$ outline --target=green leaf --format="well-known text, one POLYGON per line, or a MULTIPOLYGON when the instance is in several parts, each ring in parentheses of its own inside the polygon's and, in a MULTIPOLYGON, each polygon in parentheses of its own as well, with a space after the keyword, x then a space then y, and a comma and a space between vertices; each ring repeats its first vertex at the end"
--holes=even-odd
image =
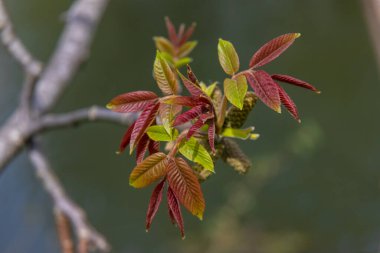
POLYGON ((179 148, 179 152, 188 159, 192 161, 200 164, 206 169, 212 172, 214 172, 214 164, 212 159, 210 155, 204 146, 203 146, 193 137, 191 137, 191 138, 187 140, 183 140, 179 148))
POLYGON ((247 81, 245 77, 245 76, 240 75, 242 76, 238 76, 235 80, 233 79, 225 79, 224 84, 224 92, 229 102, 241 110, 242 109, 244 104, 244 100, 248 87, 247 81))
POLYGON ((221 134, 222 136, 226 137, 237 138, 245 140, 249 139, 254 140, 256 140, 259 136, 259 134, 253 134, 254 127, 249 127, 251 128, 241 129, 229 128, 225 128, 221 134))
POLYGON ((180 47, 178 53, 179 58, 184 57, 191 53, 192 50, 196 47, 197 43, 197 41, 190 41, 188 42, 187 42, 180 47))
POLYGON ((174 48, 172 44, 169 40, 164 37, 153 37, 153 39, 155 42, 156 47, 159 51, 169 53, 167 54, 174 55, 174 48))
POLYGON ((172 133, 171 135, 168 133, 163 125, 153 125, 155 126, 151 126, 147 129, 147 133, 149 137, 149 138, 155 141, 170 141, 175 140, 178 136, 178 130, 174 128, 172 129, 172 133))
POLYGON ((168 63, 159 51, 157 51, 156 60, 155 58, 154 67, 154 76, 158 85, 162 92, 166 95, 176 94, 177 92, 178 86, 176 78, 174 73, 170 67, 168 63))
POLYGON ((186 58, 182 58, 176 61, 174 65, 175 65, 176 68, 179 68, 188 64, 192 62, 193 60, 193 59, 189 57, 184 57, 186 58))
POLYGON ((207 96, 211 97, 212 94, 218 83, 219 82, 215 82, 211 84, 208 86, 202 82, 199 83, 201 84, 199 84, 202 90, 207 96))
POLYGON ((223 69, 227 74, 232 75, 238 71, 240 63, 239 62, 239 58, 231 42, 221 39, 219 39, 218 48, 218 53, 219 61, 223 69))

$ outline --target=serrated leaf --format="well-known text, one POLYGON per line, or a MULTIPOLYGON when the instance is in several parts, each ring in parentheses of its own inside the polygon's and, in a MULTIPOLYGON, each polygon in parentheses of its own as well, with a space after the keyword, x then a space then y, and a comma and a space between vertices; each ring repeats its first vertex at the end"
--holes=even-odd
POLYGON ((159 142, 155 141, 150 141, 148 147, 149 153, 152 154, 159 152, 159 146, 160 148, 159 142))
POLYGON ((257 68, 266 64, 272 61, 278 57, 280 55, 293 43, 296 38, 300 37, 300 33, 288 33, 290 34, 285 34, 278 37, 270 41, 260 48, 253 56, 250 61, 249 67, 252 68, 257 68))
POLYGON ((142 188, 147 186, 166 175, 168 166, 168 162, 167 155, 161 152, 159 152, 149 156, 132 170, 129 180, 130 185, 136 188, 142 188))
POLYGON ((149 105, 145 108, 145 109, 140 115, 136 121, 131 135, 130 146, 130 153, 132 153, 133 149, 134 149, 138 142, 145 132, 148 127, 152 124, 156 117, 158 111, 159 105, 159 103, 153 103, 149 105))
POLYGON ((147 130, 147 134, 149 137, 151 139, 155 141, 171 141, 175 140, 178 136, 178 130, 174 128, 172 130, 171 128, 172 134, 169 134, 166 130, 164 126, 160 125, 153 125, 155 126, 150 126, 147 130))
POLYGON ((136 92, 131 92, 119 95, 112 99, 106 106, 109 109, 116 112, 120 112, 124 113, 129 112, 137 112, 142 110, 148 105, 155 101, 158 97, 154 92, 148 91, 134 91, 136 92))
POLYGON ((281 114, 281 103, 277 84, 273 80, 269 74, 264 71, 260 70, 258 71, 254 71, 244 72, 248 82, 256 93, 257 97, 269 107, 275 111, 281 114))
POLYGON ((183 206, 193 214, 202 220, 205 207, 205 203, 199 182, 197 177, 194 173, 193 169, 189 166, 185 160, 181 158, 177 158, 170 162, 168 171, 167 176, 168 182, 175 195, 183 206))
POLYGON ((134 127, 134 126, 136 122, 134 122, 127 130, 122 138, 122 140, 119 147, 118 154, 122 153, 125 149, 130 143, 131 137, 134 127))
POLYGON ((215 147, 215 121, 214 119, 207 121, 209 122, 208 135, 209 144, 212 151, 214 153, 216 152, 215 147))
POLYGON ((188 138, 189 138, 206 123, 206 121, 214 117, 213 116, 213 115, 209 113, 207 114, 202 114, 196 122, 190 127, 186 136, 188 138))
POLYGON ((169 214, 172 221, 172 223, 177 224, 181 234, 182 239, 186 238, 185 237, 184 228, 184 224, 180 207, 179 202, 173 191, 169 185, 167 193, 167 199, 169 214))
POLYGON ((150 141, 148 136, 146 135, 148 134, 144 134, 141 138, 137 145, 136 150, 136 161, 138 165, 144 158, 145 154, 148 149, 149 143, 150 141))
POLYGON ((183 106, 192 107, 196 106, 200 104, 201 104, 199 100, 193 97, 184 96, 176 95, 170 95, 172 96, 167 96, 161 99, 161 103, 162 102, 166 104, 175 104, 183 106))
POLYGON ((159 207, 162 200, 162 196, 165 183, 166 180, 164 179, 155 187, 152 193, 149 204, 146 216, 146 231, 148 232, 152 223, 153 220, 157 212, 159 207))
POLYGON ((240 109, 242 109, 244 104, 244 100, 248 87, 247 81, 245 77, 241 75, 241 76, 236 77, 236 79, 230 79, 226 78, 224 82, 224 92, 229 102, 235 106, 240 109))
POLYGON ((218 55, 220 64, 225 72, 226 73, 230 75, 234 75, 239 69, 239 58, 231 42, 221 39, 219 39, 218 48, 218 55))
POLYGON ((165 17, 166 28, 167 28, 169 39, 170 39, 172 43, 176 45, 178 41, 177 33, 176 32, 175 28, 173 24, 169 18, 170 17, 165 17))
POLYGON ((179 49, 178 53, 178 57, 180 57, 181 58, 186 56, 192 52, 192 51, 196 46, 198 42, 196 41, 191 41, 184 43, 179 49))
POLYGON ((321 93, 320 91, 310 84, 306 82, 291 76, 287 75, 274 74, 272 77, 275 81, 276 80, 287 83, 304 88, 308 89, 317 93, 321 93))
POLYGON ((204 95, 205 95, 199 86, 188 79, 178 71, 177 71, 183 83, 186 88, 190 93, 193 96, 198 97, 204 95))
POLYGON ((164 94, 169 95, 173 94, 177 94, 178 88, 178 86, 176 78, 174 73, 170 67, 168 63, 164 58, 159 51, 157 51, 156 58, 154 64, 154 73, 155 79, 159 87, 164 94))
POLYGON ((173 126, 177 126, 188 122, 196 118, 204 112, 203 108, 205 107, 202 105, 198 105, 200 106, 196 106, 185 112, 177 116, 174 121, 173 126))
POLYGON ((295 103, 280 85, 278 85, 279 93, 281 102, 292 116, 292 117, 300 123, 301 123, 301 120, 299 118, 298 111, 295 103))
POLYGON ((224 128, 222 133, 220 134, 225 137, 237 138, 241 139, 246 140, 250 138, 254 129, 254 127, 249 127, 251 128, 242 129, 228 128, 224 128))
POLYGON ((192 35, 195 29, 196 25, 196 24, 194 21, 191 25, 186 31, 183 35, 178 44, 181 45, 187 41, 192 35))
POLYGON ((191 137, 191 138, 187 140, 183 140, 181 144, 180 145, 179 152, 184 156, 191 161, 201 164, 204 168, 212 172, 214 172, 214 164, 212 159, 210 155, 204 146, 203 146, 193 137, 191 137))
POLYGON ((192 70, 190 66, 191 65, 187 65, 187 75, 189 80, 197 86, 199 86, 199 82, 196 76, 192 70))
POLYGON ((164 52, 170 55, 174 55, 174 49, 173 45, 169 40, 164 37, 154 37, 153 39, 155 43, 156 47, 160 52, 164 52))
POLYGON ((171 135, 172 133, 172 123, 174 119, 175 116, 182 110, 182 106, 170 104, 160 104, 159 113, 162 124, 165 128, 168 134, 171 135))

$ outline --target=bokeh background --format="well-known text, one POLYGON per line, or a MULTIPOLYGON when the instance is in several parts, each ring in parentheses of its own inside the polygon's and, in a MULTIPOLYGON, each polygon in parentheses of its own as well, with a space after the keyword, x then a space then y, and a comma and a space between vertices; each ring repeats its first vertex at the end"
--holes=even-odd
MULTIPOLYGON (((70 195, 87 211, 90 221, 106 236, 113 247, 112 252, 185 252, 311 253, 324 252, 351 253, 380 251, 380 139, 379 96, 380 88, 376 65, 360 1, 350 0, 264 0, 191 0, 112 0, 98 31, 89 60, 82 69, 56 108, 57 113, 95 104, 104 106, 114 95, 138 89, 156 89, 151 73, 155 51, 152 39, 153 35, 165 35, 163 16, 170 16, 175 23, 196 21, 198 26, 194 36, 200 43, 192 55, 195 60, 192 65, 196 74, 205 81, 223 80, 225 76, 217 60, 217 42, 220 37, 233 42, 239 54, 242 65, 247 65, 252 53, 272 37, 289 32, 300 32, 304 35, 281 57, 265 68, 272 73, 287 73, 308 81, 323 91, 321 95, 289 86, 285 87, 298 105, 303 123, 298 125, 285 111, 281 116, 259 103, 249 120, 261 135, 259 141, 240 143, 255 165, 247 176, 237 175, 232 169, 221 163, 216 166, 217 174, 203 185, 207 206, 204 221, 200 222, 189 214, 185 213, 186 240, 181 240, 177 229, 171 225, 164 204, 160 209, 150 232, 144 230, 145 214, 151 189, 136 190, 128 186, 128 176, 135 162, 126 155, 114 155, 125 127, 98 123, 46 134, 43 138, 43 145, 56 171, 70 195)), ((34 173, 24 153, 14 161, 0 178, 0 253, 42 252, 59 252, 51 202, 34 173)), ((62 16, 73 1, 29 0, 6 0, 7 5, 18 34, 37 57, 44 61, 48 60, 63 27, 62 16)), ((0 121, 3 122, 16 106, 23 76, 20 68, 0 46, 0 121)))

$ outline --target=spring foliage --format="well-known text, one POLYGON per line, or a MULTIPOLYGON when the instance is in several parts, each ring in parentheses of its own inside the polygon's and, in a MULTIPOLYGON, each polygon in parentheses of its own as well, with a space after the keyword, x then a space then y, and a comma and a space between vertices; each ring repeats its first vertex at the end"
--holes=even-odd
POLYGON ((157 51, 153 66, 153 73, 155 81, 162 93, 161 95, 148 91, 133 91, 115 97, 107 105, 108 109, 121 113, 138 113, 138 118, 127 130, 121 141, 119 153, 123 152, 129 144, 130 155, 135 151, 137 165, 131 172, 129 182, 134 188, 142 188, 158 182, 154 189, 150 200, 146 217, 146 226, 147 232, 160 205, 164 191, 166 190, 169 216, 173 224, 179 227, 182 237, 184 237, 184 224, 181 211, 181 205, 197 218, 202 219, 205 209, 205 202, 200 183, 215 172, 214 161, 221 158, 238 172, 244 175, 251 166, 250 162, 233 138, 248 140, 256 140, 259 135, 253 132, 254 127, 241 128, 258 100, 280 114, 282 104, 296 120, 300 122, 296 105, 278 82, 295 85, 319 93, 317 89, 310 84, 289 75, 277 74, 269 74, 260 68, 276 59, 301 35, 297 33, 291 33, 279 36, 262 46, 252 57, 246 70, 240 71, 239 57, 231 42, 220 39, 217 47, 219 62, 223 70, 228 76, 223 82, 223 89, 219 88, 216 82, 209 85, 199 81, 189 65, 192 59, 188 56, 198 43, 190 40, 195 28, 195 23, 186 29, 185 25, 181 24, 177 32, 171 21, 167 18, 165 19, 169 37, 154 37, 157 51), (181 87, 185 87, 188 92, 187 96, 180 94, 181 87), (182 74, 178 69, 187 65, 186 75, 182 74), (161 151, 161 143, 167 143, 161 151), (249 85, 253 91, 248 91, 249 85))

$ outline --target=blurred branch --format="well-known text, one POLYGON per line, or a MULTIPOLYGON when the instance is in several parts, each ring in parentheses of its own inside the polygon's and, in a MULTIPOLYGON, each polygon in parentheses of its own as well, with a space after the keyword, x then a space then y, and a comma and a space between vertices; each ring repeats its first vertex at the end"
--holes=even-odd
POLYGON ((21 41, 16 35, 13 29, 13 26, 10 20, 2 0, 0 0, 0 24, 1 40, 3 44, 12 56, 23 68, 26 73, 33 76, 38 76, 42 70, 42 65, 39 61, 35 60, 31 54, 26 48, 21 41))
MULTIPOLYGON (((62 186, 53 172, 47 159, 37 146, 32 146, 29 152, 30 159, 36 170, 36 173, 44 185, 46 190, 52 198, 56 210, 55 214, 59 216, 57 219, 65 219, 65 216, 71 222, 78 238, 79 248, 83 247, 82 244, 87 244, 91 247, 104 251, 109 251, 110 247, 104 237, 95 230, 88 222, 84 211, 68 197, 62 186)), ((60 238, 67 240, 67 231, 60 231, 60 238)), ((68 228, 62 227, 62 220, 60 221, 61 227, 57 228, 67 230, 68 228)), ((61 242, 64 246, 68 242, 61 242)), ((88 251, 80 251, 84 253, 88 251)), ((69 250, 64 252, 70 252, 69 250)))
POLYGON ((380 14, 380 0, 362 0, 363 9, 364 11, 364 15, 367 20, 367 22, 369 30, 372 40, 374 48, 376 54, 376 58, 378 65, 379 69, 380 67, 380 14))

